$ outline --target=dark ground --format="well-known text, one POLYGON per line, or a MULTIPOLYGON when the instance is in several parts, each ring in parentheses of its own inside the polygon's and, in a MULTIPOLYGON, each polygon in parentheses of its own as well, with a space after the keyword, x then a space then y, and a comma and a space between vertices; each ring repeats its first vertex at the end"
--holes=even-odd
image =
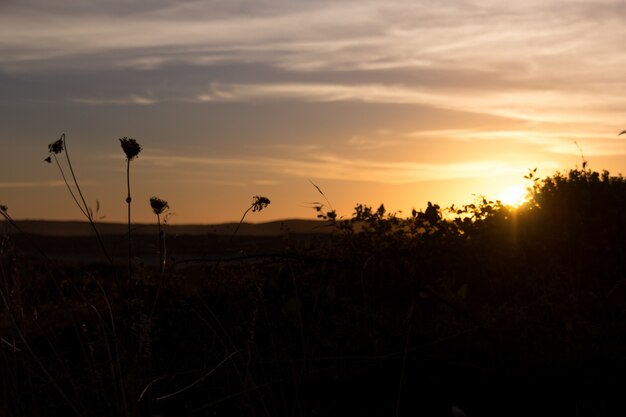
POLYGON ((122 235, 103 235, 105 246, 114 256, 114 266, 104 261, 94 237, 67 238, 11 235, 0 237, 0 286, 3 309, 0 318, 0 402, 9 416, 329 416, 360 415, 387 416, 451 416, 451 406, 461 407, 468 416, 599 416, 624 415, 626 356, 626 180, 589 171, 576 170, 535 183, 533 201, 517 211, 485 200, 455 210, 456 219, 444 219, 438 207, 402 220, 380 208, 357 206, 352 219, 338 224, 335 235, 302 235, 282 233, 275 237, 178 236, 167 234, 168 266, 164 272, 159 271, 157 238, 148 234, 133 236, 132 278, 127 268, 127 239, 122 235))

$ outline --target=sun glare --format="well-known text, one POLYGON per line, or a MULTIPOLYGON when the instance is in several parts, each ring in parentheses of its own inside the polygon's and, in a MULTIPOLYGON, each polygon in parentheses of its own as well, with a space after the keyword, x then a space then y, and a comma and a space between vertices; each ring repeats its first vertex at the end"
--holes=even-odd
POLYGON ((517 185, 509 186, 502 191, 498 199, 505 205, 514 207, 518 207, 526 201, 527 197, 527 192, 526 188, 522 185, 517 185))

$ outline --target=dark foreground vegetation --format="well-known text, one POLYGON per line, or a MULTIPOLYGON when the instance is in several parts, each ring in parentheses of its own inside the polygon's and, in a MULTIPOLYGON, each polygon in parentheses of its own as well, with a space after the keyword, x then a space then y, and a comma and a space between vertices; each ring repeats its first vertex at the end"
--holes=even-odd
MULTIPOLYGON (((247 244, 241 235, 221 245, 225 252, 190 262, 168 263, 164 272, 158 264, 134 264, 131 282, 125 263, 49 260, 45 248, 36 256, 32 247, 43 244, 38 236, 3 235, 0 248, 0 281, 2 312, 0 319, 0 401, 7 416, 231 416, 450 416, 455 405, 471 416, 524 416, 537 415, 592 416, 623 415, 626 361, 626 180, 587 170, 575 170, 538 181, 529 173, 531 201, 516 209, 479 198, 475 204, 442 210, 436 204, 403 219, 384 210, 358 205, 352 218, 341 221, 321 206, 317 210, 334 233, 317 239, 285 236, 279 245, 260 239, 247 244)), ((168 250, 176 253, 176 240, 170 238, 168 250)), ((194 237, 194 248, 203 245, 202 237, 194 237)))

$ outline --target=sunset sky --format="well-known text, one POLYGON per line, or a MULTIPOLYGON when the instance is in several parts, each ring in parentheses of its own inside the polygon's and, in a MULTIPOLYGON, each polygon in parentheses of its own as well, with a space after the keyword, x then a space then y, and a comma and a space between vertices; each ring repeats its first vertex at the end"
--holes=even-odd
POLYGON ((335 1, 271 0, 249 1, 113 0, 94 2, 79 0, 0 0, 0 201, 16 219, 81 219, 54 165, 46 164, 47 146, 65 132, 72 161, 90 204, 100 203, 100 213, 109 221, 125 220, 125 158, 117 138, 133 137, 145 148, 131 167, 134 203, 133 220, 141 223, 154 220, 147 201, 153 194, 171 202, 171 223, 211 223, 238 220, 255 194, 269 197, 273 203, 263 212, 250 214, 248 221, 262 221, 286 218, 316 218, 309 204, 322 198, 308 180, 320 186, 340 215, 349 217, 356 202, 379 206, 406 214, 432 201, 444 206, 471 202, 475 193, 496 198, 511 185, 522 184, 528 169, 537 167, 541 176, 582 165, 579 144, 592 169, 626 173, 626 138, 616 135, 626 128, 626 1, 527 0, 522 2, 439 0, 335 1))

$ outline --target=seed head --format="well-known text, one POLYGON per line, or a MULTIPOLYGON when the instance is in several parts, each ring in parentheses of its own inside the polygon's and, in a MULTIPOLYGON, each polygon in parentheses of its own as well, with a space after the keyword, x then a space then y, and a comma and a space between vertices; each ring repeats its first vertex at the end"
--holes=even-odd
POLYGON ((48 145, 49 151, 52 154, 58 154, 62 152, 64 148, 64 146, 63 137, 48 145))
POLYGON ((0 205, 0 212, 7 212, 8 210, 8 206, 1 204, 0 205))
POLYGON ((252 210, 254 212, 259 212, 270 204, 271 202, 267 197, 259 196, 255 196, 253 197, 252 210))
POLYGON ((131 161, 136 157, 137 157, 140 152, 142 148, 135 139, 126 137, 124 137, 119 139, 123 150, 128 160, 131 161))
POLYGON ((165 210, 169 208, 167 201, 161 199, 157 197, 151 197, 150 200, 150 205, 153 211, 156 215, 158 215, 162 214, 165 210))
POLYGON ((44 159, 45 162, 50 163, 52 162, 51 158, 49 155, 48 157, 44 159))

